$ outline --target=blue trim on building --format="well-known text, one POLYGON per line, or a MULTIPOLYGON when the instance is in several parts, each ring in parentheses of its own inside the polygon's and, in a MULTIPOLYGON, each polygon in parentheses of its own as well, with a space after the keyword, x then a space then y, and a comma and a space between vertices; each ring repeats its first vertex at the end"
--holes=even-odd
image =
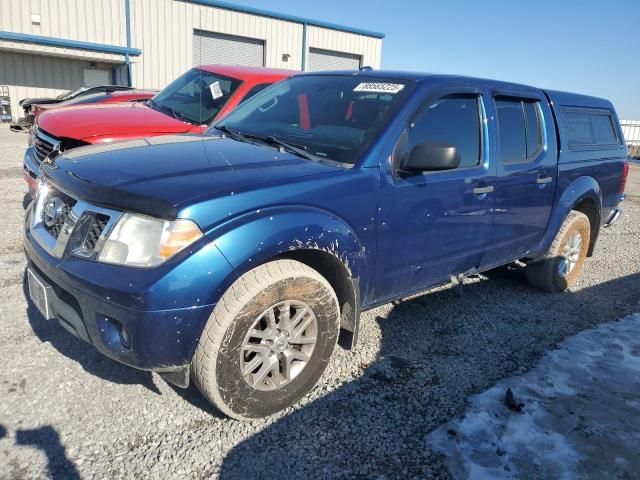
POLYGON ((301 71, 306 71, 307 67, 307 49, 308 51, 307 44, 307 24, 305 21, 303 24, 302 51, 301 71))
POLYGON ((186 0, 186 1, 197 4, 235 11, 245 13, 253 14, 266 17, 314 26, 340 31, 368 36, 381 39, 385 37, 384 33, 349 27, 328 22, 319 21, 303 17, 284 14, 262 9, 238 5, 226 1, 210 0, 186 0))
MULTIPOLYGON (((125 0, 125 12, 126 32, 126 36, 127 48, 131 50, 131 27, 130 4, 130 0, 125 0)), ((127 67, 127 86, 132 86, 132 76, 130 56, 127 52, 125 55, 125 63, 127 67)))
POLYGON ((116 54, 137 56, 141 55, 142 51, 135 48, 112 45, 87 42, 35 35, 3 31, 0 31, 0 40, 23 42, 32 43, 43 45, 77 49, 107 53, 116 54))

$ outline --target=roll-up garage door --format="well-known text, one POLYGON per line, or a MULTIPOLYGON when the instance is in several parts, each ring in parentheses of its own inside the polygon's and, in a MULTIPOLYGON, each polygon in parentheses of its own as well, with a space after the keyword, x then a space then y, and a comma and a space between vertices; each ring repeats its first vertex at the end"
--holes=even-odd
POLYGON ((199 30, 195 30, 193 38, 193 65, 220 64, 247 66, 255 66, 260 67, 264 66, 264 41, 260 40, 243 37, 227 35, 199 30))
POLYGON ((311 48, 309 54, 308 70, 312 71, 329 70, 348 70, 359 69, 361 66, 361 56, 347 53, 311 48))
POLYGON ((90 67, 89 61, 9 51, 0 51, 0 85, 8 85, 10 93, 12 116, 15 121, 24 114, 18 104, 19 100, 26 97, 54 97, 83 85, 84 75, 84 70, 90 67))

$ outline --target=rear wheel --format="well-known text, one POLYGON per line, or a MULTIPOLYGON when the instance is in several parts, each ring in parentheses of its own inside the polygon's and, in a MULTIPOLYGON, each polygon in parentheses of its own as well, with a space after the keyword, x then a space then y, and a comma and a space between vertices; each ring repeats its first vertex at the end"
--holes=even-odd
POLYGON ((299 262, 291 260, 279 260, 260 266, 244 275, 233 284, 217 304, 200 339, 193 362, 194 381, 206 398, 224 413, 236 419, 249 419, 267 416, 293 404, 314 387, 327 365, 337 340, 339 325, 339 310, 337 298, 329 283, 318 272, 299 262))
POLYGON ((565 290, 574 284, 582 272, 589 246, 591 231, 589 219, 585 214, 577 211, 571 211, 563 223, 548 252, 543 258, 530 263, 525 270, 528 281, 534 286, 549 292, 557 292, 565 290))

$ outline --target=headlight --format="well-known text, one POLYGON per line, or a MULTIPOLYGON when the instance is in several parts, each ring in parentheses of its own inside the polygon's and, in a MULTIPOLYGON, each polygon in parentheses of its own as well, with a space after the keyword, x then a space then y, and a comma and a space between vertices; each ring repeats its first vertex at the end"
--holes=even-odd
POLYGON ((98 257, 98 261, 105 263, 141 267, 152 267, 161 264, 200 238, 203 234, 195 223, 189 220, 183 219, 168 221, 129 213, 125 213, 119 220, 107 238, 98 257))
POLYGON ((46 197, 48 193, 48 185, 44 177, 40 176, 37 179, 35 194, 35 198, 36 200, 42 196, 46 197))

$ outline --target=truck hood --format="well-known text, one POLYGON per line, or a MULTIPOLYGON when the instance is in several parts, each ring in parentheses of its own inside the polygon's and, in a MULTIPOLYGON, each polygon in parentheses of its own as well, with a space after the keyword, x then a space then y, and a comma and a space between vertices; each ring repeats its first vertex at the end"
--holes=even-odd
POLYGON ((175 218, 180 209, 206 199, 254 188, 259 185, 277 182, 284 183, 307 176, 344 170, 340 167, 308 160, 264 146, 257 146, 215 136, 183 135, 157 137, 113 144, 89 146, 72 150, 42 163, 43 174, 65 190, 95 204, 140 212, 164 218, 175 218))
POLYGON ((138 135, 142 136, 156 134, 175 134, 188 132, 193 126, 152 109, 141 103, 116 103, 101 105, 82 105, 51 110, 42 112, 38 117, 38 127, 54 136, 60 138, 64 137, 79 140, 90 141, 92 137, 99 137, 117 135, 138 135))

